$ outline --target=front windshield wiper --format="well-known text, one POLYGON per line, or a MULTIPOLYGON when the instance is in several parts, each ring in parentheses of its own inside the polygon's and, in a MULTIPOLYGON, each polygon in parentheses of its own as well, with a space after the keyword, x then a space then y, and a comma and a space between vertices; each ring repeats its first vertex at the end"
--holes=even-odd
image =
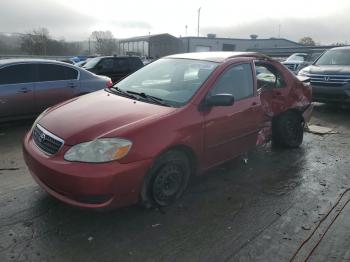
POLYGON ((113 88, 107 88, 106 90, 113 93, 118 94, 122 96, 128 97, 133 99, 137 99, 137 97, 121 89, 116 86, 111 87, 113 88))
POLYGON ((171 106, 167 103, 165 103, 163 99, 153 96, 147 94, 143 92, 127 91, 125 91, 129 94, 133 95, 137 95, 143 98, 151 101, 155 103, 161 105, 170 107, 168 106, 171 106))

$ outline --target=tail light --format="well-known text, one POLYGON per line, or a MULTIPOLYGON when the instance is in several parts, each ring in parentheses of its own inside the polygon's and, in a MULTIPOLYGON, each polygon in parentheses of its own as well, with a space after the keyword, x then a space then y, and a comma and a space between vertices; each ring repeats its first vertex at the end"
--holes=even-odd
POLYGON ((112 88, 113 87, 113 83, 110 79, 106 84, 107 89, 108 88, 112 88))

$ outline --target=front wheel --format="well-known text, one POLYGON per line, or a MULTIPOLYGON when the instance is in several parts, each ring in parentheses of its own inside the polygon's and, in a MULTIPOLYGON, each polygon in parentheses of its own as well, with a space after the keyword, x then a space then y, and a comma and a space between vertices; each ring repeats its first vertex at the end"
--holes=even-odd
POLYGON ((295 112, 289 111, 277 117, 273 122, 273 144, 289 148, 294 148, 298 147, 302 144, 304 131, 304 122, 300 114, 295 112))
POLYGON ((149 177, 145 179, 145 193, 142 200, 143 204, 147 203, 147 206, 167 206, 174 202, 177 199, 181 197, 187 186, 191 171, 190 162, 186 154, 176 150, 172 150, 167 152, 158 159, 150 172, 149 177))

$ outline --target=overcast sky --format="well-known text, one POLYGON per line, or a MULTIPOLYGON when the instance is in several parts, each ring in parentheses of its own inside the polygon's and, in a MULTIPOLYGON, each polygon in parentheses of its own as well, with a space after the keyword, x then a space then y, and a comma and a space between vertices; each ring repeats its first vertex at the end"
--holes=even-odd
POLYGON ((110 30, 116 38, 122 38, 142 35, 162 33, 168 33, 178 36, 186 36, 185 26, 188 25, 187 36, 197 35, 197 10, 201 6, 200 33, 203 37, 208 33, 216 33, 218 37, 248 38, 250 34, 257 34, 260 38, 271 37, 278 37, 280 24, 280 36, 286 38, 297 41, 304 36, 311 36, 317 42, 324 44, 339 42, 350 42, 350 0, 295 0, 291 1, 273 0, 177 0, 170 1, 164 0, 129 0, 125 1, 113 0, 100 0, 96 1, 84 0, 0 0, 0 32, 17 32, 24 33, 39 27, 46 27, 54 38, 69 40, 86 40, 93 30, 110 30))

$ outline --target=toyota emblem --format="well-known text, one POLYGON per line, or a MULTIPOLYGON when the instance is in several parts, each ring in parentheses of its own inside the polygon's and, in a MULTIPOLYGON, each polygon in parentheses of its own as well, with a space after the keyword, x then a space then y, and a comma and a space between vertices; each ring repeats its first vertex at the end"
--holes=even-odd
POLYGON ((42 142, 44 141, 46 137, 45 133, 41 133, 39 136, 39 141, 42 142))

